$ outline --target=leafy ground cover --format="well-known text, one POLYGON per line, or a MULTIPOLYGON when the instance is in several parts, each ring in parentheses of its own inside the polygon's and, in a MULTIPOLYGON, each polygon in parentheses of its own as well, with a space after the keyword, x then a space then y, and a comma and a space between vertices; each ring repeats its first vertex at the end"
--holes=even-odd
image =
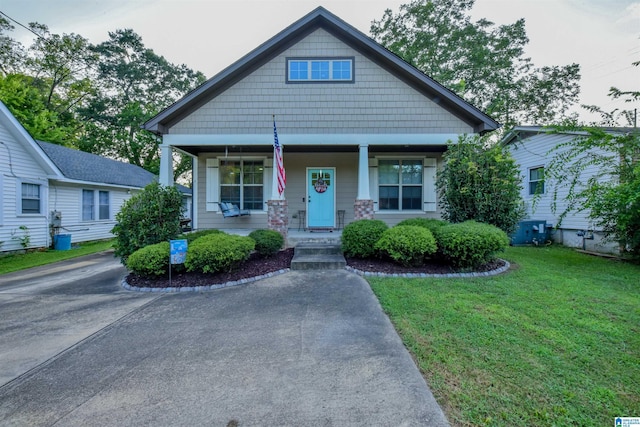
POLYGON ((49 264, 55 262, 90 254, 112 249, 113 240, 99 240, 101 241, 84 242, 74 246, 69 250, 64 251, 48 250, 38 250, 25 253, 18 253, 4 256, 0 256, 0 274, 4 274, 29 268, 49 264))
POLYGON ((512 269, 503 275, 485 278, 445 279, 368 278, 377 297, 417 362, 452 424, 457 426, 480 425, 593 426, 612 425, 614 417, 640 415, 640 266, 588 256, 562 247, 529 248, 517 247, 508 249, 504 257, 512 263, 512 269))

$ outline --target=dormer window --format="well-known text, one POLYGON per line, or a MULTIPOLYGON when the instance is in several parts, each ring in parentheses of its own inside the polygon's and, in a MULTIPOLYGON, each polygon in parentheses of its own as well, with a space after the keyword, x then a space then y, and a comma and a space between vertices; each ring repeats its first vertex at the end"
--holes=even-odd
POLYGON ((345 82, 349 83, 354 81, 353 64, 354 66, 354 58, 287 58, 287 83, 294 83, 319 82, 345 82))

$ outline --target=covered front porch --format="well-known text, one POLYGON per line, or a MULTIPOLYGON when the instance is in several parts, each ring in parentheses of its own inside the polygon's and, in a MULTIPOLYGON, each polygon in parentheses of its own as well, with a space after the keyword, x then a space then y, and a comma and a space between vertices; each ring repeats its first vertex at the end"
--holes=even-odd
MULTIPOLYGON (((287 233, 287 236, 285 242, 285 247, 288 248, 294 247, 299 243, 311 242, 316 243, 322 243, 339 245, 341 242, 342 230, 326 231, 316 232, 318 231, 309 231, 299 230, 296 228, 290 228, 287 233)), ((225 229, 224 232, 236 235, 247 236, 255 229, 225 229)))
POLYGON ((392 225, 404 219, 418 216, 438 217, 435 184, 437 165, 448 142, 454 135, 391 134, 375 135, 342 134, 338 135, 278 135, 283 147, 283 156, 287 179, 286 188, 282 196, 275 191, 273 145, 267 145, 266 141, 273 142, 273 136, 259 135, 215 135, 206 139, 201 135, 165 135, 165 143, 162 147, 161 184, 168 185, 172 183, 173 170, 172 159, 174 151, 188 154, 194 158, 193 179, 193 229, 252 230, 262 228, 276 229, 286 237, 302 232, 325 233, 332 235, 349 223, 359 219, 376 217, 392 225), (251 215, 226 219, 220 212, 218 202, 232 202, 242 209, 249 210, 251 215))

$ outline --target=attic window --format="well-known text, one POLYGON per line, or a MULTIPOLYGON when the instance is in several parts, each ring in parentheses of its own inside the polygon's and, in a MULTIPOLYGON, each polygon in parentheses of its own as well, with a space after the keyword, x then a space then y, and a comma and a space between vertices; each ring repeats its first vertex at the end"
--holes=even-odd
POLYGON ((294 83, 319 82, 354 82, 354 77, 353 67, 354 65, 354 58, 287 58, 287 83, 294 83))

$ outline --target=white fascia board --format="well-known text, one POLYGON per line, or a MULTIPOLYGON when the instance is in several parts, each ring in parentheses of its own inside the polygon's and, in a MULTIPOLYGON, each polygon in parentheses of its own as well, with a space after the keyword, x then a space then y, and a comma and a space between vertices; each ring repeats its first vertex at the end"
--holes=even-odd
MULTIPOLYGON (((383 145, 395 146, 428 145, 442 145, 450 141, 454 142, 458 140, 459 134, 451 133, 440 133, 436 134, 278 134, 278 141, 285 146, 306 146, 310 145, 323 146, 383 145)), ((187 146, 229 146, 233 145, 252 146, 273 145, 273 134, 169 134, 163 136, 163 145, 169 145, 174 147, 187 146)))
POLYGON ((116 184, 112 184, 100 182, 77 180, 67 178, 51 177, 50 175, 49 180, 54 181, 63 184, 72 184, 81 186, 104 187, 129 190, 130 189, 134 189, 139 190, 144 187, 131 186, 116 184))

